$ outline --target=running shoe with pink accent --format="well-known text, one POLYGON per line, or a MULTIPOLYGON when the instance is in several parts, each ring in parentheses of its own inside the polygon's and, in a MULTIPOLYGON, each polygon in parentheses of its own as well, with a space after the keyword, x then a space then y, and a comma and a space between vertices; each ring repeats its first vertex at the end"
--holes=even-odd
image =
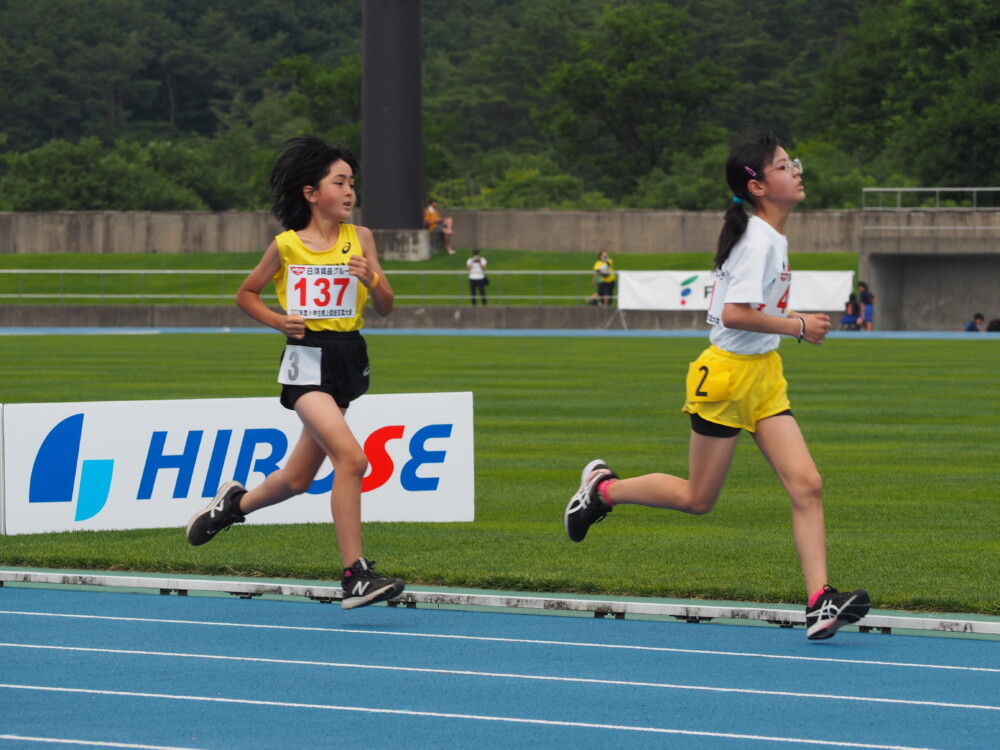
POLYGON ((821 640, 831 638, 841 626, 859 622, 869 611, 871 604, 868 592, 862 589, 851 592, 841 592, 827 585, 823 592, 811 606, 806 607, 807 640, 821 640))
POLYGON ((577 543, 584 539, 590 526, 601 521, 613 508, 601 499, 597 488, 599 483, 607 479, 618 479, 617 475, 600 459, 595 459, 586 465, 582 471, 580 486, 567 505, 564 516, 564 525, 570 539, 577 543))

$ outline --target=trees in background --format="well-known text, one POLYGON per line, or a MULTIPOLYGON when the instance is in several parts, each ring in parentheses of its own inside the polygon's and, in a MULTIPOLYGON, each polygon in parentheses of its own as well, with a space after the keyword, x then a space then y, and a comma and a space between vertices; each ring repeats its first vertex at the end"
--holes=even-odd
MULTIPOLYGON (((425 188, 451 206, 585 208, 720 208, 728 198, 721 167, 731 142, 756 129, 774 129, 805 163, 810 208, 856 206, 865 185, 985 186, 1000 180, 1000 77, 1000 5, 988 0, 777 0, 771 3, 704 0, 423 0, 425 188)), ((276 148, 285 137, 306 132, 346 142, 360 154, 361 2, 263 0, 48 0, 44 3, 0 0, 0 210, 87 209, 256 209, 266 207, 266 176, 276 148)))

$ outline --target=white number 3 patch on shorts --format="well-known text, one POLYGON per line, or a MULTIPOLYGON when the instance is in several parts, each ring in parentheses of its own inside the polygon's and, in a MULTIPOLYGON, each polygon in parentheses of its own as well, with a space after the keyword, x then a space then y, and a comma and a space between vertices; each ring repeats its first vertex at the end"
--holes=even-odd
POLYGON ((279 373, 278 382, 285 385, 321 385, 321 361, 322 349, 317 347, 286 345, 282 358, 279 373))

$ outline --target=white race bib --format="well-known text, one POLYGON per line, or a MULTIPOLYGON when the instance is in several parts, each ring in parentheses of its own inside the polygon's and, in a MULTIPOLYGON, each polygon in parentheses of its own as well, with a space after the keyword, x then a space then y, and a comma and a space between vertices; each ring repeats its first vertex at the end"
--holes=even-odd
POLYGON ((321 385, 321 359, 322 349, 318 347, 291 345, 286 345, 280 366, 278 382, 287 385, 321 385))
POLYGON ((348 265, 290 265, 287 272, 286 291, 287 313, 309 319, 326 318, 354 318, 357 313, 357 293, 358 279, 349 275, 348 265))

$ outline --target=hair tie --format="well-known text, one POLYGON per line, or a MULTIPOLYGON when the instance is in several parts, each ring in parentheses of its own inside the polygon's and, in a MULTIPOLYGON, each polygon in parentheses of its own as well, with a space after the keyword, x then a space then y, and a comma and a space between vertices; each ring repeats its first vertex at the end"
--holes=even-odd
POLYGON ((741 205, 745 203, 745 201, 737 196, 733 196, 731 200, 732 200, 733 203, 739 204, 741 205))

